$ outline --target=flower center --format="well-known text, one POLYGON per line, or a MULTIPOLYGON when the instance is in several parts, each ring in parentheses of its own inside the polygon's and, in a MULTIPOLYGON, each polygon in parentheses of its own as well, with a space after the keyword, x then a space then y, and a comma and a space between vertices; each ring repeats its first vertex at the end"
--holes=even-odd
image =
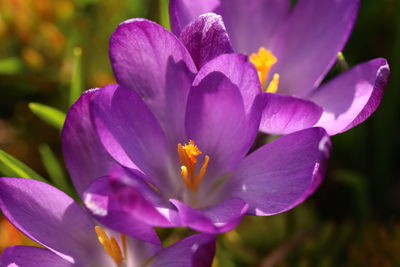
POLYGON ((181 175, 185 183, 189 190, 193 192, 197 192, 200 184, 204 175, 205 175, 210 158, 206 155, 204 158, 204 161, 196 177, 195 170, 197 161, 197 157, 202 153, 195 144, 191 139, 188 144, 183 145, 178 143, 177 149, 181 165, 181 175))
POLYGON ((255 66, 264 92, 275 93, 277 92, 279 83, 279 74, 275 73, 270 83, 266 86, 267 79, 271 68, 278 62, 277 58, 273 55, 271 51, 261 47, 257 53, 253 53, 249 58, 250 62, 255 66))
POLYGON ((118 267, 121 267, 124 259, 124 255, 126 255, 126 236, 123 234, 121 234, 121 241, 123 248, 123 253, 117 241, 114 237, 109 238, 105 231, 99 226, 95 226, 95 231, 98 237, 99 242, 103 245, 104 249, 108 255, 112 258, 118 267))

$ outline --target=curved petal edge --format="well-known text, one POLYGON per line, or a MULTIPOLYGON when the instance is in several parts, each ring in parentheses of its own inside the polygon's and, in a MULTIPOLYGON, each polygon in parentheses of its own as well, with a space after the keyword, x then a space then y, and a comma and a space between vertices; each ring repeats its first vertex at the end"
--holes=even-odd
POLYGON ((231 192, 232 197, 237 197, 243 199, 249 206, 247 214, 262 216, 266 216, 281 213, 290 209, 298 205, 314 192, 321 182, 325 173, 331 146, 330 139, 325 130, 322 128, 315 127, 293 133, 279 138, 265 145, 249 155, 232 175, 227 184, 227 191, 231 192))
POLYGON ((387 61, 385 59, 379 58, 361 64, 356 66, 335 78, 324 85, 311 95, 309 99, 322 106, 324 111, 319 121, 316 126, 324 127, 331 136, 348 130, 365 121, 378 107, 382 99, 386 85, 387 85, 390 71, 387 61))

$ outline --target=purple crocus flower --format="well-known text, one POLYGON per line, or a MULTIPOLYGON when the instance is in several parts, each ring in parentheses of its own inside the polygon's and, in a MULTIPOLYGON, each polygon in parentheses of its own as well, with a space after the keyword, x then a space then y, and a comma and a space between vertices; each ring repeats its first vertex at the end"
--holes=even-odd
POLYGON ((161 245, 147 242, 121 235, 97 225, 89 215, 71 198, 57 189, 47 184, 33 180, 18 178, 2 178, 0 180, 0 207, 5 216, 20 230, 29 237, 45 247, 16 246, 7 248, 0 257, 0 266, 17 267, 68 267, 76 266, 83 267, 87 266, 106 267, 114 266, 121 267, 160 266, 179 266, 183 267, 200 266, 207 267, 211 265, 215 250, 215 236, 204 234, 197 234, 182 240, 164 250, 161 245))
MULTIPOLYGON (((323 126, 331 136, 348 130, 366 120, 379 106, 389 75, 389 68, 385 59, 379 58, 357 65, 348 71, 321 85, 322 81, 337 59, 338 54, 343 48, 353 27, 360 2, 359 0, 299 0, 293 8, 289 0, 170 0, 170 15, 173 32, 181 39, 192 53, 193 41, 199 38, 192 35, 193 28, 200 26, 208 14, 198 17, 199 15, 209 12, 214 12, 222 16, 234 50, 249 55, 250 60, 257 68, 263 91, 276 94, 271 95, 271 104, 265 108, 260 129, 265 132, 275 134, 285 134, 312 126, 323 126)), ((229 46, 225 41, 223 48, 229 46)))
MULTIPOLYGON (((184 45, 171 33, 155 23, 141 19, 134 19, 121 24, 112 35, 110 43, 110 55, 113 69, 119 84, 88 91, 77 101, 68 113, 63 132, 63 146, 65 158, 75 186, 82 195, 86 205, 101 223, 123 233, 129 233, 132 224, 125 222, 130 216, 141 219, 143 223, 164 227, 186 226, 202 232, 217 233, 228 231, 237 225, 244 214, 259 215, 272 215, 291 209, 306 199, 320 184, 325 168, 330 146, 329 138, 323 128, 311 128, 282 137, 250 153, 250 149, 258 132, 262 109, 269 104, 269 95, 260 93, 258 76, 252 65, 246 61, 245 57, 232 54, 218 56, 198 68, 184 45), (99 167, 111 170, 105 177, 104 171, 90 171, 99 167), (255 94, 241 94, 244 90, 255 94)), ((199 59, 216 51, 211 44, 224 38, 218 25, 208 24, 209 46, 203 48, 199 59)))

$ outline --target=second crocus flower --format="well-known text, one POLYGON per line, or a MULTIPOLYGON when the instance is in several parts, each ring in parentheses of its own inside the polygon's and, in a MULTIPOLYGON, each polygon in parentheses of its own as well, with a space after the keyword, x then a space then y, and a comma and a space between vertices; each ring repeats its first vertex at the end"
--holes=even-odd
MULTIPOLYGON (((221 15, 226 27, 227 37, 221 43, 226 52, 230 40, 232 44, 231 50, 248 55, 258 72, 262 91, 271 93, 271 104, 265 108, 260 126, 261 131, 274 134, 284 134, 314 126, 324 127, 331 136, 346 131, 363 122, 374 112, 379 105, 389 76, 389 67, 385 59, 381 58, 374 59, 356 66, 344 73, 321 85, 324 78, 335 62, 339 53, 343 48, 352 30, 360 4, 360 0, 299 0, 292 8, 290 0, 206 0, 202 1, 182 0, 170 0, 170 15, 173 32, 182 40, 191 52, 197 54, 197 49, 191 49, 194 40, 199 40, 199 34, 193 34, 193 29, 203 25, 203 32, 208 33, 212 21, 216 21, 215 14, 203 14, 211 11, 221 15)), ((226 29, 222 23, 219 29, 226 29)), ((210 36, 203 33, 203 37, 210 36)))

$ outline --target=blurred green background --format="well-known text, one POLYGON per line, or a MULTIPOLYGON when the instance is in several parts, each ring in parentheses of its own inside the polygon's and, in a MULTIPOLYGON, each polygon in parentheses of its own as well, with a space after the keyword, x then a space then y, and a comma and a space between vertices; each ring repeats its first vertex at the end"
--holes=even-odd
MULTIPOLYGON (((363 0, 355 29, 344 51, 348 64, 353 65, 377 57, 386 57, 391 65, 392 75, 382 103, 377 112, 365 123, 346 133, 333 137, 334 150, 325 181, 316 193, 302 205, 287 213, 270 217, 247 217, 236 230, 219 237, 216 266, 400 266, 400 140, 398 133, 400 118, 400 0, 363 0)), ((36 178, 47 177, 57 186, 72 194, 70 186, 63 181, 66 174, 60 147, 60 129, 64 114, 83 88, 99 87, 114 81, 108 58, 108 38, 119 23, 126 19, 134 17, 147 17, 168 27, 167 0, 0 0, 0 162, 1 174, 36 178), (22 161, 16 161, 10 155, 22 161)), ((0 251, 6 245, 28 242, 15 233, 3 219, 0 223, 0 251)), ((186 230, 179 229, 173 231, 159 230, 166 243, 170 243, 187 234, 186 230)))

